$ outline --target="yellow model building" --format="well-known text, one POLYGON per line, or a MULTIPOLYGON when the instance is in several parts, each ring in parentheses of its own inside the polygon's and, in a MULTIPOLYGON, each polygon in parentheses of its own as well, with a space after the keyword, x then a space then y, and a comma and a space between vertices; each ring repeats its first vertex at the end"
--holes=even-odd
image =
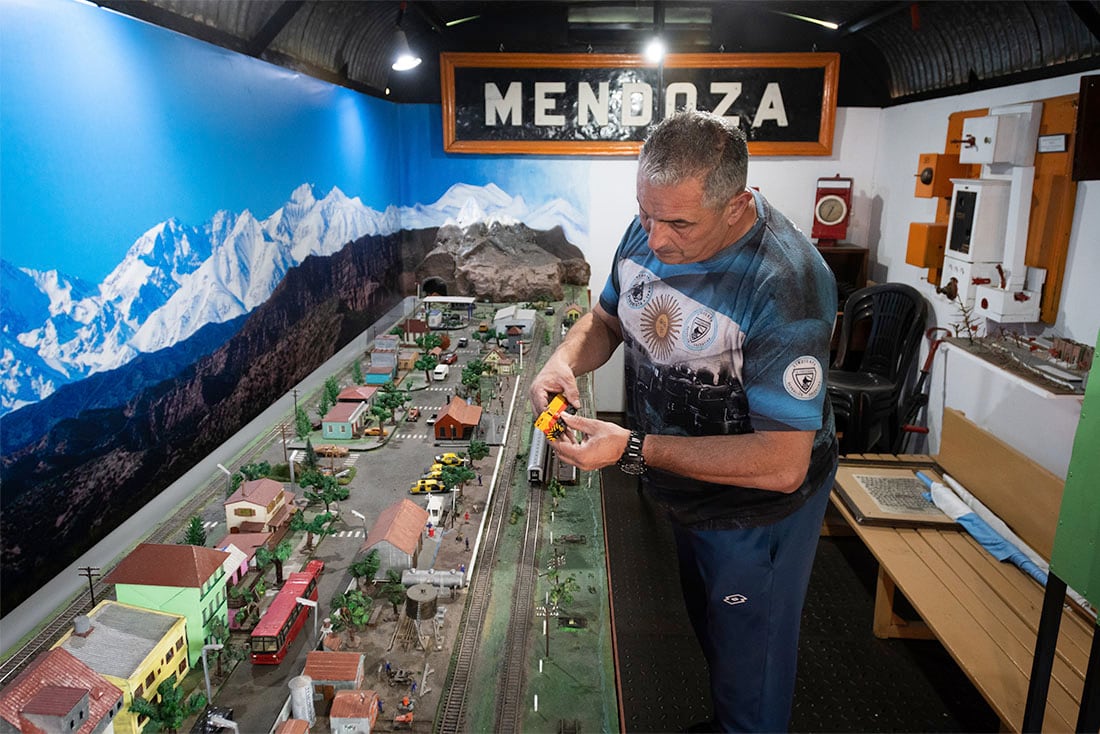
POLYGON ((178 686, 189 671, 186 643, 186 622, 184 616, 145 609, 109 600, 101 601, 86 617, 78 617, 74 626, 54 647, 64 649, 123 691, 123 704, 114 721, 114 731, 118 734, 139 734, 145 727, 149 720, 131 712, 128 707, 135 697, 153 699, 160 684, 174 674, 178 686))

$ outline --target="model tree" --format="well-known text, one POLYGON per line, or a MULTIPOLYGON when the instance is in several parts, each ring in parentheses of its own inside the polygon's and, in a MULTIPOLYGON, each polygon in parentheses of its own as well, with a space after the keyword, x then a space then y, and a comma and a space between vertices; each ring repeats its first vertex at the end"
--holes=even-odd
POLYGON ((195 516, 190 519, 188 527, 182 544, 197 546, 206 546, 207 538, 203 523, 202 517, 195 516))
POLYGON ((324 504, 326 514, 329 513, 333 503, 347 499, 350 495, 350 491, 346 486, 342 486, 334 476, 324 474, 315 470, 308 470, 303 472, 299 480, 299 484, 305 491, 304 495, 312 503, 320 502, 324 504))
POLYGON ((439 334, 429 333, 415 339, 417 346, 425 353, 429 352, 436 347, 440 347, 442 343, 442 338, 439 334))
POLYGON ((381 558, 378 549, 373 549, 361 559, 352 563, 349 567, 349 571, 354 578, 359 582, 360 587, 365 586, 365 582, 373 582, 376 575, 381 565, 381 558))
POLYGON ((399 615, 399 605, 406 599, 406 590, 404 585, 401 580, 401 573, 395 569, 389 569, 386 573, 386 580, 381 590, 382 596, 392 605, 395 616, 399 615))
POLYGON ((339 395, 341 391, 341 387, 338 379, 334 376, 330 376, 324 381, 323 390, 323 396, 328 399, 329 408, 338 402, 339 395))
POLYGON ((559 501, 565 497, 566 493, 566 488, 556 477, 552 477, 545 487, 550 493, 553 500, 553 504, 554 508, 557 508, 559 501))
POLYGON ((431 381, 431 371, 439 364, 438 360, 435 356, 428 354, 423 354, 414 362, 414 368, 418 370, 423 370, 425 374, 425 379, 429 384, 431 381))
POLYGON ((176 675, 174 673, 157 687, 157 702, 150 701, 140 696, 133 699, 129 707, 131 712, 147 717, 149 721, 144 730, 146 732, 164 730, 175 733, 182 726, 184 719, 202 710, 206 705, 206 697, 201 693, 195 693, 188 700, 183 701, 183 691, 176 684, 176 675))
POLYGON ((549 601, 552 606, 559 606, 571 603, 574 599, 574 593, 580 589, 579 585, 574 576, 570 575, 562 580, 559 570, 555 569, 548 576, 551 586, 549 593, 549 601))
POLYGON ((269 475, 271 471, 271 466, 269 462, 264 461, 242 465, 239 470, 247 480, 254 481, 265 477, 269 475))
POLYGON ((268 566, 274 566, 276 577, 276 585, 280 587, 283 583, 283 563, 289 559, 293 551, 293 544, 288 540, 282 540, 273 551, 264 546, 257 548, 255 555, 256 565, 262 574, 268 566))
POLYGON ((467 452, 472 465, 488 456, 490 451, 487 443, 478 439, 472 439, 469 444, 467 452))
POLYGON ((352 375, 351 373, 352 380, 355 385, 362 385, 364 378, 361 362, 358 360, 354 360, 352 367, 352 375))
POLYGON ((338 631, 347 629, 349 633, 348 643, 353 647, 358 645, 358 641, 355 635, 356 632, 365 628, 369 620, 374 600, 356 588, 336 595, 330 600, 330 607, 333 613, 334 629, 338 631))
POLYGON ((463 496, 462 489, 465 483, 476 478, 476 473, 468 467, 464 465, 459 465, 455 466, 444 466, 441 471, 441 477, 444 487, 459 488, 459 497, 463 496))
POLYGON ((295 435, 300 440, 306 440, 310 435, 312 431, 312 424, 305 409, 299 406, 295 412, 295 435))
POLYGON ((336 532, 330 527, 336 516, 327 512, 319 514, 307 521, 303 512, 296 512, 291 517, 290 530, 295 531, 303 531, 307 533, 306 550, 313 550, 314 537, 321 538, 336 532))
POLYGON ((378 392, 375 397, 374 404, 389 411, 389 416, 394 424, 396 423, 396 410, 400 408, 404 405, 407 398, 406 392, 397 388, 392 381, 387 381, 379 387, 378 392))
POLYGON ((228 597, 234 604, 237 612, 234 618, 235 623, 238 628, 247 629, 255 625, 259 618, 258 595, 253 587, 240 584, 230 587, 228 597))

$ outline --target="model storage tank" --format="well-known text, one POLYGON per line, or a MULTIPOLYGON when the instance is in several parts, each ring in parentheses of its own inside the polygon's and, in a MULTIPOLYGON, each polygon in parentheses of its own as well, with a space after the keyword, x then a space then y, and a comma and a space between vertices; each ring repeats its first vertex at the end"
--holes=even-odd
POLYGON ((313 696, 313 685, 310 676, 300 675, 290 679, 287 684, 290 690, 291 708, 291 714, 293 718, 307 721, 311 726, 315 724, 316 720, 313 696))
POLYGON ((405 608, 406 616, 414 620, 429 620, 435 617, 437 606, 437 591, 432 585, 425 583, 421 583, 411 586, 406 593, 406 603, 405 608))

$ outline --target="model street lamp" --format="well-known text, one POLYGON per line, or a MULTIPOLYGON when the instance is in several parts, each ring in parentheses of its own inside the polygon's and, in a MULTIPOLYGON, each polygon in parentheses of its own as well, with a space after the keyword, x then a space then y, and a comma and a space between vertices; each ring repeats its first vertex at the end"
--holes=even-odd
POLYGON ((363 524, 364 534, 367 535, 366 521, 366 517, 358 511, 351 509, 350 512, 356 517, 362 520, 363 524))
POLYGON ((201 651, 207 700, 208 705, 212 705, 212 698, 210 681, 207 660, 207 652, 211 650, 223 650, 224 644, 215 644, 208 644, 203 646, 201 651))
POLYGON ((233 473, 228 469, 220 463, 216 464, 218 469, 225 473, 226 477, 227 485, 227 490, 226 495, 227 497, 232 493, 229 491, 232 487, 232 477, 233 473))

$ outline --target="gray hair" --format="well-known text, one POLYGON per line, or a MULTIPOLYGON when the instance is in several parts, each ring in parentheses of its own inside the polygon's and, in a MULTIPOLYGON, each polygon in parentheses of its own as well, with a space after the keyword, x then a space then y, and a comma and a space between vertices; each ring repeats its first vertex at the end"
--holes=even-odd
POLYGON ((638 175, 658 186, 676 185, 690 178, 701 177, 703 185, 703 205, 712 208, 720 207, 746 188, 748 156, 745 136, 737 126, 714 114, 693 110, 676 113, 660 122, 651 130, 640 151, 638 175))

